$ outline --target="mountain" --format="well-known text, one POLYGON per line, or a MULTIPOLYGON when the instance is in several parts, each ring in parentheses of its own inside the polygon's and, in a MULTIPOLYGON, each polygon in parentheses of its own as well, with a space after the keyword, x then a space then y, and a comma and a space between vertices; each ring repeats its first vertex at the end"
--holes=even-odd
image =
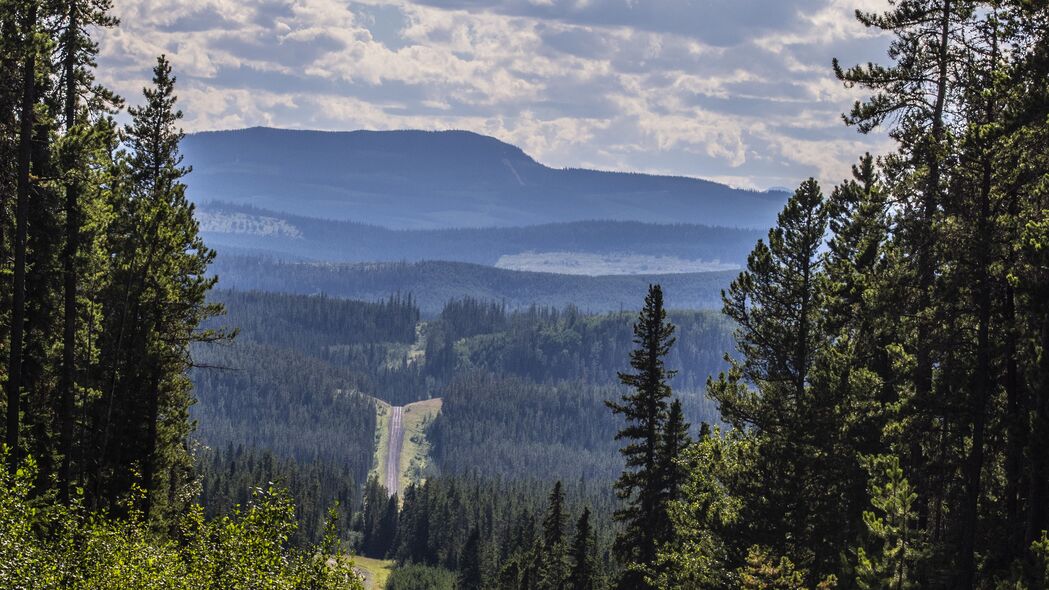
POLYGON ((733 271, 670 274, 660 275, 586 276, 508 270, 459 262, 371 263, 344 264, 282 261, 261 257, 227 255, 219 255, 209 270, 219 276, 219 287, 225 289, 270 291, 304 294, 318 294, 370 301, 385 299, 395 294, 411 294, 422 312, 430 315, 438 313, 452 299, 467 297, 501 302, 511 309, 520 309, 534 304, 560 308, 572 305, 589 312, 635 310, 644 297, 650 283, 659 283, 664 287, 668 309, 720 309, 720 294, 739 273, 733 271))
POLYGON ((786 197, 786 193, 749 191, 692 178, 574 169, 556 169, 540 164, 517 147, 492 138, 465 131, 380 131, 327 132, 252 128, 243 130, 207 132, 188 135, 181 144, 186 163, 194 168, 187 180, 190 198, 197 202, 222 201, 314 217, 355 221, 400 229, 429 228, 516 226, 601 219, 655 223, 683 223, 764 229, 771 226, 786 197))
POLYGON ((523 270, 540 269, 573 274, 620 274, 690 272, 736 268, 742 265, 762 231, 685 224, 661 225, 622 221, 586 221, 514 227, 419 230, 396 230, 354 222, 316 219, 241 205, 207 202, 197 207, 196 216, 207 244, 224 254, 263 254, 275 258, 341 262, 354 261, 406 261, 439 260, 467 262, 523 270))

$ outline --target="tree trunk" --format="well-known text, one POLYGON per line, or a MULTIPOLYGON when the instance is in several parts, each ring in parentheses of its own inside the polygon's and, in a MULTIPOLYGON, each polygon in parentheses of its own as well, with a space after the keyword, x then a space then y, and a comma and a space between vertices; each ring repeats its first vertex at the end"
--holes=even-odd
POLYGON ((1045 449, 1049 448, 1049 319, 1043 315, 1040 328, 1041 351, 1039 363, 1039 379, 1034 392, 1034 419, 1028 450, 1030 454, 1030 474, 1027 521, 1025 529, 1025 545, 1029 545, 1040 538, 1042 533, 1047 527, 1046 517, 1047 489, 1049 485, 1049 460, 1045 449))
POLYGON ((33 1, 28 7, 24 25, 26 59, 23 65, 23 78, 15 224, 14 248, 15 254, 12 290, 12 307, 7 392, 7 424, 6 443, 9 448, 11 465, 16 467, 20 458, 19 438, 21 403, 23 335, 25 316, 25 290, 28 207, 30 195, 33 132, 35 125, 34 109, 36 100, 35 73, 36 50, 34 38, 37 15, 37 5, 33 1))
MULTIPOLYGON (((917 234, 918 300, 917 309, 916 362, 914 374, 914 392, 919 408, 927 410, 926 404, 931 402, 933 364, 930 320, 926 316, 930 309, 934 272, 931 247, 933 239, 933 219, 939 203, 941 164, 940 150, 944 134, 944 112, 946 100, 948 73, 948 46, 952 8, 952 0, 944 0, 940 21, 937 83, 931 125, 931 137, 926 142, 924 158, 929 172, 921 201, 920 226, 917 234)), ((918 528, 925 529, 928 525, 930 498, 923 475, 916 482, 919 495, 918 508, 918 528)), ((924 472, 925 456, 918 437, 913 435, 910 451, 913 468, 919 473, 924 472)), ((919 432, 928 432, 931 427, 926 416, 919 423, 919 432)))
MULTIPOLYGON (((65 205, 66 221, 65 247, 63 253, 64 291, 64 313, 63 358, 60 392, 59 420, 61 461, 58 476, 59 494, 62 502, 68 502, 71 477, 71 458, 73 451, 73 436, 74 394, 76 371, 75 358, 77 313, 76 309, 77 289, 76 261, 79 245, 79 211, 78 204, 80 188, 78 180, 75 176, 75 158, 67 153, 64 169, 66 177, 66 201, 65 205)), ((67 134, 72 132, 76 125, 77 98, 76 77, 76 47, 79 26, 76 0, 71 0, 69 4, 64 71, 66 80, 65 97, 65 124, 67 134)))

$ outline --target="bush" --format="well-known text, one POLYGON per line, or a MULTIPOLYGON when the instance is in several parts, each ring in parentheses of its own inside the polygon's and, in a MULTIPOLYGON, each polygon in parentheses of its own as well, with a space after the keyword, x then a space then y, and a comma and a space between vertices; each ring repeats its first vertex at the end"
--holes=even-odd
POLYGON ((455 573, 442 568, 411 564, 407 564, 392 571, 386 585, 386 590, 454 590, 456 586, 456 577, 455 573))
POLYGON ((162 589, 167 590, 329 590, 362 590, 363 584, 339 550, 334 519, 329 524, 323 543, 308 550, 293 549, 288 541, 295 529, 294 506, 286 493, 277 489, 257 490, 249 506, 208 522, 199 504, 182 517, 179 532, 172 539, 154 532, 135 508, 139 498, 127 500, 128 517, 118 518, 88 511, 76 500, 69 508, 32 496, 36 468, 30 459, 14 473, 0 467, 0 587, 15 589, 48 588, 106 590, 162 589))

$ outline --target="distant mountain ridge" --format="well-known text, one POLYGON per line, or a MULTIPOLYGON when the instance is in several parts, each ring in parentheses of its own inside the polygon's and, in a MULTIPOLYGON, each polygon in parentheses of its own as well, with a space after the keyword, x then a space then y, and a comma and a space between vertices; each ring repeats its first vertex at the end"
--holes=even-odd
POLYGON ((285 130, 257 127, 243 130, 203 132, 188 135, 180 146, 193 173, 187 177, 190 198, 197 202, 222 201, 312 217, 355 221, 399 229, 516 226, 601 219, 655 223, 683 223, 761 229, 771 226, 787 195, 780 192, 748 191, 694 178, 576 169, 556 169, 540 164, 518 147, 468 131, 366 131, 336 132, 285 130))
POLYGON ((349 262, 446 260, 489 265, 542 253, 575 254, 584 259, 586 255, 650 257, 672 262, 680 259, 682 268, 688 268, 687 262, 703 261, 711 269, 741 266, 754 244, 762 235, 761 231, 685 224, 659 225, 622 221, 582 221, 531 226, 463 229, 397 230, 356 222, 316 219, 243 205, 220 203, 205 203, 198 206, 196 214, 206 243, 224 254, 259 254, 287 260, 304 259, 323 261, 349 262))

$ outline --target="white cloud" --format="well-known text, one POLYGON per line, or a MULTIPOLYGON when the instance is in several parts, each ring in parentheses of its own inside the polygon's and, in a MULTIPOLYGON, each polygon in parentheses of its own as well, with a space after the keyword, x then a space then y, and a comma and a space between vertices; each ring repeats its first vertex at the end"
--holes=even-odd
POLYGON ((393 3, 376 0, 123 0, 115 10, 123 21, 122 30, 102 32, 100 79, 135 102, 158 53, 168 53, 176 69, 187 131, 260 125, 300 128, 454 128, 476 130, 516 144, 551 166, 587 166, 699 176, 757 188, 794 183, 813 174, 831 183, 842 178, 860 152, 889 148, 884 136, 864 137, 843 129, 838 115, 857 97, 832 79, 830 56, 879 60, 885 45, 851 18, 854 9, 878 9, 886 0, 399 0, 393 3))

